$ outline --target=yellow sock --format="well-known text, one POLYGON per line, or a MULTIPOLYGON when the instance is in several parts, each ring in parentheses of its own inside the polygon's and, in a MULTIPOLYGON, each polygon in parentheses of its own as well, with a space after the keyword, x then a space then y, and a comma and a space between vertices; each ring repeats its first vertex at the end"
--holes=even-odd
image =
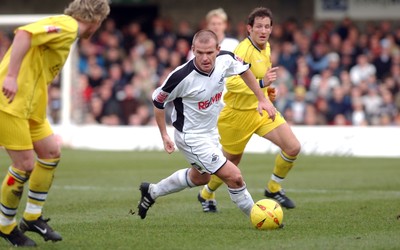
POLYGON ((23 215, 24 219, 29 220, 36 220, 40 217, 42 213, 42 209, 47 197, 48 192, 52 184, 55 170, 59 161, 59 157, 55 159, 37 159, 34 169, 32 172, 29 183, 29 190, 27 204, 25 211, 23 215))
POLYGON ((281 184, 280 184, 284 179, 293 166, 297 156, 290 156, 285 153, 285 152, 281 151, 276 157, 275 162, 275 166, 273 172, 269 181, 267 185, 268 190, 273 193, 277 192, 282 189, 281 188, 281 184))
POLYGON ((212 175, 210 180, 207 185, 204 186, 201 192, 201 197, 207 200, 211 199, 215 199, 215 192, 223 183, 223 182, 220 178, 215 175, 212 175))
POLYGON ((29 174, 25 171, 20 170, 10 165, 9 170, 2 183, 1 190, 1 195, 0 204, 1 208, 0 227, 0 231, 5 234, 9 234, 14 228, 17 224, 15 218, 22 194, 23 194, 24 184, 29 178, 29 174))

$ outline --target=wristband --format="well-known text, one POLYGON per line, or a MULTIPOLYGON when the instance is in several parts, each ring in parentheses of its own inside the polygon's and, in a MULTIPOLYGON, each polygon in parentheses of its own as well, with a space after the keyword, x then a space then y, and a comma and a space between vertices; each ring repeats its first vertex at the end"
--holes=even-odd
POLYGON ((263 79, 261 79, 260 78, 259 83, 260 88, 264 88, 265 87, 263 79))

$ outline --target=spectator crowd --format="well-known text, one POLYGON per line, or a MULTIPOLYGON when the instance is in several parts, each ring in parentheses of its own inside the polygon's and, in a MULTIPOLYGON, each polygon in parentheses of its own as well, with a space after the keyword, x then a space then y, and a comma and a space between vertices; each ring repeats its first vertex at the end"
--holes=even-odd
MULTIPOLYGON (((275 105, 291 125, 332 125, 377 126, 400 125, 400 27, 395 27, 391 21, 366 22, 360 25, 348 18, 338 22, 330 21, 316 22, 312 20, 301 21, 290 19, 274 24, 270 40, 272 53, 271 58, 274 66, 279 66, 277 81, 273 84, 279 92, 275 105)), ((156 18, 151 31, 144 31, 140 23, 135 21, 118 28, 112 18, 106 20, 97 34, 90 40, 78 40, 79 60, 79 77, 73 78, 75 89, 72 103, 79 103, 80 117, 75 123, 82 124, 127 125, 154 125, 153 109, 151 95, 153 91, 175 67, 187 61, 193 35, 199 29, 204 28, 204 22, 200 22, 198 27, 191 27, 188 21, 182 20, 175 24, 171 19, 156 18)), ((55 81, 49 90, 50 102, 49 118, 54 123, 59 122, 61 104, 60 99, 60 81, 55 81)), ((229 29, 228 36, 242 40, 247 36, 245 23, 239 23, 229 29)), ((12 35, 0 31, 0 60, 11 42, 12 35)))

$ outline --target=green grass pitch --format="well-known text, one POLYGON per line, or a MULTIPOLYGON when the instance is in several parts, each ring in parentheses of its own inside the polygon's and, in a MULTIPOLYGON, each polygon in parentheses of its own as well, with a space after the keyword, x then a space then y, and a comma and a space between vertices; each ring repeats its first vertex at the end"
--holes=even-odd
MULTIPOLYGON (((55 176, 54 183, 44 210, 44 217, 52 218, 50 225, 63 235, 63 241, 55 243, 45 242, 36 234, 28 232, 28 235, 38 243, 38 249, 188 249, 192 250, 201 249, 308 249, 400 249, 400 221, 397 217, 400 213, 400 159, 306 156, 302 154, 284 184, 287 194, 296 202, 297 208, 284 211, 285 228, 271 231, 258 231, 252 227, 247 217, 232 203, 224 186, 217 191, 217 196, 219 212, 215 214, 204 214, 196 198, 199 188, 190 189, 158 199, 156 203, 149 211, 145 220, 129 213, 130 209, 135 210, 140 197, 138 187, 142 181, 156 182, 178 169, 186 167, 187 163, 179 152, 169 155, 164 152, 122 152, 92 151, 63 149, 63 156, 55 176)), ((255 200, 263 199, 263 189, 271 173, 274 160, 274 155, 248 154, 242 160, 241 169, 250 192, 255 200)), ((8 168, 10 162, 4 150, 0 150, 0 178, 2 179, 8 168)), ((18 219, 20 218, 25 205, 27 187, 19 210, 18 219)), ((8 243, 0 238, 0 249, 9 249, 8 243)))

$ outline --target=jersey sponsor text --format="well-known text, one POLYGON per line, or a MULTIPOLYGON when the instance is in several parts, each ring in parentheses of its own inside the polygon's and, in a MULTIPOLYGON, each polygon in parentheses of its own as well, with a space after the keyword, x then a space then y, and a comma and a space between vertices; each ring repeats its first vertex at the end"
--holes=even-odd
POLYGON ((198 102, 198 109, 201 110, 207 109, 209 107, 213 104, 220 101, 222 96, 222 92, 219 92, 208 100, 198 102))

